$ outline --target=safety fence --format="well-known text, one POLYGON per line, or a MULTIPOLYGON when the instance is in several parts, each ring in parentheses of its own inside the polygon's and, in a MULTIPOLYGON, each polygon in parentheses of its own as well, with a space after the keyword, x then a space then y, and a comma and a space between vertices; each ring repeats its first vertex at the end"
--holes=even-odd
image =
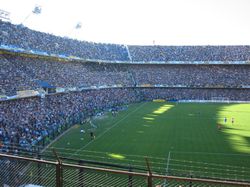
POLYGON ((169 187, 176 186, 180 187, 189 186, 229 186, 250 186, 250 182, 217 180, 213 179, 198 178, 161 175, 155 174, 150 168, 150 164, 146 158, 146 165, 147 171, 141 172, 126 171, 122 169, 115 169, 91 166, 83 163, 76 164, 72 163, 65 163, 56 155, 56 161, 45 160, 41 159, 16 156, 4 154, 0 154, 0 186, 13 186, 22 187, 35 185, 38 186, 53 186, 60 187, 64 186, 96 187, 142 187, 146 186, 151 187, 169 187))

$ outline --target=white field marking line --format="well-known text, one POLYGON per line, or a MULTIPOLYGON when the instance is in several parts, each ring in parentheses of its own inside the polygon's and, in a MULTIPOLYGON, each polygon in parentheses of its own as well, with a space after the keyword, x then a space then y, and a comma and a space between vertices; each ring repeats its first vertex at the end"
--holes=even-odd
MULTIPOLYGON (((168 156, 166 170, 166 175, 168 175, 169 165, 171 155, 171 151, 169 151, 168 156)), ((163 186, 164 187, 168 186, 167 185, 167 179, 165 179, 163 186)))
POLYGON ((114 127, 118 125, 120 122, 124 120, 129 116, 140 109, 141 107, 142 109, 142 105, 143 106, 147 103, 144 103, 142 104, 136 108, 136 109, 131 112, 127 114, 121 119, 115 123, 110 127, 98 136, 93 140, 89 142, 85 145, 79 149, 74 152, 71 157, 68 158, 72 158, 73 155, 76 154, 85 148, 92 143, 97 140, 104 135, 110 130, 114 127))
MULTIPOLYGON (((144 155, 134 155, 128 154, 124 154, 122 155, 130 157, 134 157, 145 158, 143 157, 151 158, 159 160, 166 160, 166 158, 160 157, 152 157, 144 155)), ((79 149, 67 148, 52 147, 48 149, 53 149, 53 148, 57 150, 68 151, 66 150, 71 151, 76 151, 79 149)), ((95 151, 88 150, 84 150, 84 152, 90 152, 92 153, 105 154, 103 153, 108 154, 112 152, 95 151)), ((145 161, 142 162, 145 163, 145 161)))
POLYGON ((246 154, 248 153, 244 154, 230 153, 218 153, 204 152, 191 152, 177 151, 171 151, 175 153, 190 154, 204 154, 209 155, 207 154, 212 155, 217 155, 232 156, 243 156, 250 157, 250 154, 246 154))
POLYGON ((74 125, 69 128, 57 137, 53 140, 51 140, 53 141, 49 143, 41 152, 42 153, 54 143, 63 136, 67 133, 74 127, 77 125, 78 124, 74 125))

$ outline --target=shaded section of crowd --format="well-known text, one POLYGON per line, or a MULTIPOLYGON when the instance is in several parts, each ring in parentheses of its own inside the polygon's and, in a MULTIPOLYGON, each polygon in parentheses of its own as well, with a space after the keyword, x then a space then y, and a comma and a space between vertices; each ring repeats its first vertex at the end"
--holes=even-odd
POLYGON ((0 65, 1 69, 0 73, 1 77, 0 82, 0 94, 10 96, 16 94, 16 91, 25 90, 35 90, 41 88, 37 81, 43 81, 55 87, 67 88, 76 87, 89 87, 94 86, 98 87, 103 86, 110 87, 115 86, 130 87, 143 85, 177 87, 175 86, 190 87, 209 87, 232 88, 237 88, 250 86, 250 65, 176 65, 158 65, 154 64, 150 65, 142 64, 118 64, 100 63, 73 61, 62 61, 35 57, 31 58, 17 55, 0 54, 0 65))

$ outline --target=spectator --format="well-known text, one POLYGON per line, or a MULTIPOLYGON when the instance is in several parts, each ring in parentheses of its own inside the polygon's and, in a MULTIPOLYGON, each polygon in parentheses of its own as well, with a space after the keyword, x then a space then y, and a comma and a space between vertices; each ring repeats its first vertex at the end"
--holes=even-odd
POLYGON ((115 64, 86 62, 84 63, 76 61, 63 61, 40 58, 33 58, 15 55, 4 55, 0 55, 1 67, 0 94, 11 96, 16 94, 16 91, 21 90, 36 90, 41 87, 38 83, 39 80, 44 81, 53 86, 64 88, 70 88, 74 87, 78 88, 95 86, 98 87, 107 87, 118 86, 129 87, 146 85, 172 87, 194 87, 198 88, 202 87, 219 88, 238 88, 250 86, 250 65, 181 65, 176 64, 172 65, 160 65, 152 64, 148 65, 124 64, 115 64))

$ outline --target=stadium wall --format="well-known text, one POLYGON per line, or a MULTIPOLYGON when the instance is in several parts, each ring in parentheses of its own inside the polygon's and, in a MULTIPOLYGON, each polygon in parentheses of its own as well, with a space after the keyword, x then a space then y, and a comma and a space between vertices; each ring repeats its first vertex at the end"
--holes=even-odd
POLYGON ((0 99, 0 102, 11 100, 17 100, 22 98, 41 97, 46 97, 55 95, 55 96, 67 94, 71 94, 73 93, 77 95, 88 91, 97 92, 95 93, 102 92, 99 90, 109 90, 107 91, 113 90, 113 95, 118 90, 125 90, 129 92, 137 94, 140 101, 151 101, 155 99, 163 99, 167 101, 177 100, 180 101, 208 101, 206 102, 213 101, 224 101, 222 100, 231 101, 245 102, 250 101, 250 88, 216 88, 212 87, 210 88, 206 88, 198 87, 200 88, 192 87, 170 87, 172 86, 167 87, 147 86, 143 87, 94 87, 96 88, 90 87, 82 89, 73 89, 71 90, 67 89, 61 92, 61 91, 57 93, 39 94, 31 96, 26 96, 18 97, 20 96, 7 97, 0 99))

